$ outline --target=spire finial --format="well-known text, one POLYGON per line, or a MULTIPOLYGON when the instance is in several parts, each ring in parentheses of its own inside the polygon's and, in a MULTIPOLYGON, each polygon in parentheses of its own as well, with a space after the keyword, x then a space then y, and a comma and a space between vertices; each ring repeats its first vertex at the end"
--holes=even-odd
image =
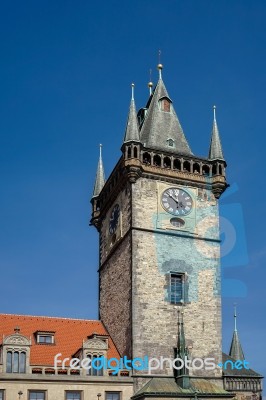
POLYGON ((236 333, 237 331, 237 310, 236 303, 234 303, 234 329, 236 333))
POLYGON ((134 102, 134 90, 135 84, 133 83, 131 84, 132 92, 132 98, 131 98, 134 102))
POLYGON ((153 83, 152 80, 152 69, 150 69, 150 79, 148 85, 149 89, 149 93, 151 96, 152 92, 153 83))
POLYGON ((216 105, 213 105, 214 121, 216 121, 216 105))
POLYGON ((163 65, 161 63, 161 52, 162 54, 161 50, 159 50, 158 55, 158 60, 159 62, 157 67, 159 71, 159 79, 162 79, 162 73, 163 65))
POLYGON ((159 79, 162 79, 162 73, 163 65, 162 64, 158 64, 157 69, 158 67, 159 73, 159 79))

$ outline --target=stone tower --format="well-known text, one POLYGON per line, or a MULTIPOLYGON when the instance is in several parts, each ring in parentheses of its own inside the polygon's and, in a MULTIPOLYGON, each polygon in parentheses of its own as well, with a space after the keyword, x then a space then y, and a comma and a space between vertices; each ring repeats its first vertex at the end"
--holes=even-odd
MULTIPOLYGON (((217 363, 222 361, 221 338, 220 248, 218 199, 227 186, 225 174, 226 163, 224 159, 214 110, 214 119, 209 154, 206 158, 195 156, 191 150, 162 79, 162 66, 160 63, 158 83, 150 95, 146 106, 137 112, 134 97, 134 85, 132 85, 132 96, 122 150, 122 155, 105 183, 101 155, 99 163, 92 202, 92 224, 98 229, 100 237, 100 293, 99 313, 101 319, 112 337, 120 353, 129 357, 175 357, 178 337, 177 313, 182 311, 188 354, 191 359, 197 357, 203 358, 214 357, 217 363)), ((221 368, 210 371, 196 371, 197 375, 221 377, 221 368)), ((173 377, 173 370, 166 365, 153 373, 173 377)))

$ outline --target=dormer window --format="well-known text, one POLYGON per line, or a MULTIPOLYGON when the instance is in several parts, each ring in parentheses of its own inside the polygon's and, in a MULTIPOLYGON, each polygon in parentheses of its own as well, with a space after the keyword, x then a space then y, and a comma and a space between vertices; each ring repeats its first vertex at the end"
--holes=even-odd
POLYGON ((161 101, 161 110, 165 112, 170 112, 171 104, 170 100, 166 98, 163 98, 161 101))
POLYGON ((5 373, 19 373, 23 374, 29 372, 29 364, 30 352, 31 340, 19 333, 18 334, 19 330, 15 329, 15 333, 4 338, 3 343, 3 354, 2 352, 3 365, 5 365, 5 373))
POLYGON ((49 345, 50 344, 54 344, 54 332, 45 332, 37 331, 36 334, 36 340, 38 344, 45 344, 49 345))
POLYGON ((167 140, 168 146, 170 147, 174 147, 174 140, 170 138, 168 139, 167 140))

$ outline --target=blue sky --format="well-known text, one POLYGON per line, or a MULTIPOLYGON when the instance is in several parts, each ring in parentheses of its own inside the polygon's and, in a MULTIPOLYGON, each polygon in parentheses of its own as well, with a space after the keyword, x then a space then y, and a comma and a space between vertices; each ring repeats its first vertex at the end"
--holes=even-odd
POLYGON ((130 96, 130 84, 134 80, 137 107, 143 106, 147 100, 149 71, 152 67, 152 81, 157 82, 158 49, 162 50, 163 78, 193 152, 203 156, 207 156, 212 122, 212 105, 217 105, 217 118, 228 168, 227 175, 232 190, 221 201, 221 205, 232 218, 239 240, 238 244, 229 258, 223 260, 223 281, 225 290, 223 298, 223 323, 224 349, 228 351, 233 329, 233 303, 237 301, 239 318, 238 324, 240 336, 246 357, 259 372, 266 373, 263 360, 265 331, 265 209, 266 191, 263 177, 265 172, 266 36, 266 5, 264 1, 223 1, 135 0, 94 2, 88 1, 26 1, 2 2, 0 12, 0 126, 1 148, 0 245, 1 289, 0 296, 1 312, 88 318, 97 318, 97 290, 98 238, 95 230, 88 227, 91 196, 98 157, 98 145, 102 141, 105 170, 108 175, 118 159, 126 122, 130 96))

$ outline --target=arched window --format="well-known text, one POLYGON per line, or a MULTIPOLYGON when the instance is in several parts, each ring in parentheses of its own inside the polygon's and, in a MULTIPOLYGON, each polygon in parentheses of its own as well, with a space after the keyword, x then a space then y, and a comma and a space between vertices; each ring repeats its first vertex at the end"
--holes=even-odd
POLYGON ((179 159, 174 159, 174 163, 173 166, 174 164, 174 169, 177 170, 181 170, 181 163, 179 159))
POLYGON ((183 165, 183 171, 188 172, 190 172, 190 163, 187 161, 185 161, 183 165))
POLYGON ((153 165, 159 167, 161 166, 161 157, 159 155, 155 155, 153 161, 153 165))
POLYGON ((143 155, 143 163, 150 165, 151 163, 151 157, 149 153, 145 152, 143 155))
POLYGON ((134 147, 134 158, 138 158, 138 151, 137 147, 134 147))
POLYGON ((128 147, 128 158, 131 158, 131 147, 128 147))
POLYGON ((164 164, 164 168, 171 168, 171 161, 169 157, 164 157, 164 161, 163 159, 164 164))
POLYGON ((210 169, 208 165, 203 165, 202 172, 204 176, 209 176, 210 174, 210 169))
POLYGON ((198 163, 194 163, 196 164, 193 164, 193 173, 198 174, 200 174, 200 167, 198 163))

